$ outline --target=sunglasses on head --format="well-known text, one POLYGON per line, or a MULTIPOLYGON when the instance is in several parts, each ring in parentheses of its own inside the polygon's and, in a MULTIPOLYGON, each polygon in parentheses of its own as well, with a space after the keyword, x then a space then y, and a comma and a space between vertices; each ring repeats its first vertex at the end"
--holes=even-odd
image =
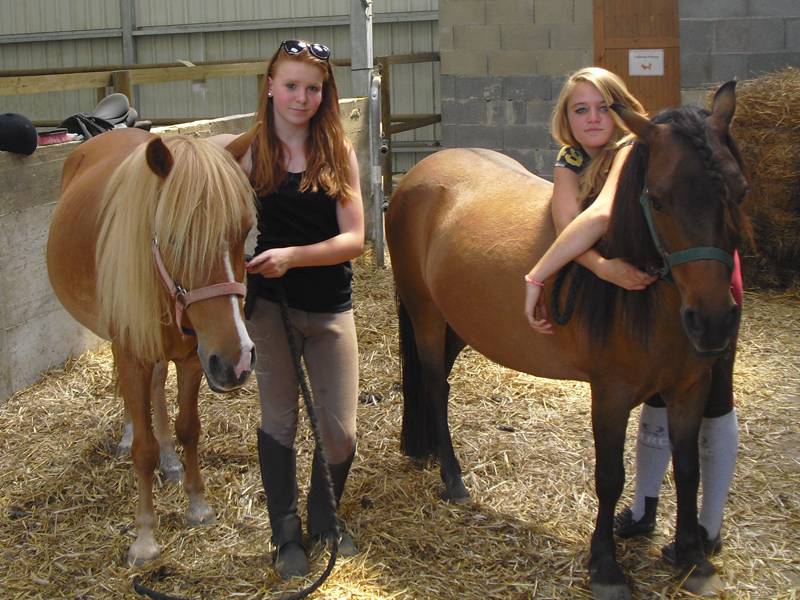
POLYGON ((285 40, 281 42, 281 48, 289 55, 294 56, 299 54, 306 49, 316 58, 327 61, 330 57, 331 53, 330 49, 325 45, 318 43, 310 43, 300 40, 285 40))

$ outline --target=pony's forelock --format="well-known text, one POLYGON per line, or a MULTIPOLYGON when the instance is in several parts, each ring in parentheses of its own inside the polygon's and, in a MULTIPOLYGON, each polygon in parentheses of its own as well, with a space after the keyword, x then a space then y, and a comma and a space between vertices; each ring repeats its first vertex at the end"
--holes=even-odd
POLYGON ((146 143, 139 146, 113 173, 103 195, 100 214, 101 226, 96 255, 101 323, 107 331, 140 358, 159 361, 163 354, 160 326, 172 320, 172 306, 155 269, 150 242, 156 236, 165 265, 174 279, 188 290, 205 284, 211 266, 219 262, 231 243, 243 238, 242 222, 252 222, 254 214, 253 193, 245 175, 226 151, 205 140, 178 135, 163 139, 174 158, 174 167, 163 181, 148 168, 145 156, 146 143))

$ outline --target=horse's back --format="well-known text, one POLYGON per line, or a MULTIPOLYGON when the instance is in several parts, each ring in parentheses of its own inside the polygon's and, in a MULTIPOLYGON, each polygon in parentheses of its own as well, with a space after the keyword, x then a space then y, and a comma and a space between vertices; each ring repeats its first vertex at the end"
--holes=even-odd
POLYGON ((412 315, 433 307, 465 342, 496 362, 515 369, 548 377, 581 379, 585 376, 557 356, 556 345, 569 342, 564 334, 554 337, 538 335, 530 329, 523 315, 524 295, 523 276, 554 240, 555 234, 550 211, 552 184, 532 174, 511 158, 490 150, 454 149, 439 152, 420 162, 404 176, 391 200, 386 217, 387 236, 398 293, 412 315))
POLYGON ((112 130, 92 138, 81 144, 72 151, 65 161, 62 171, 61 186, 62 195, 73 181, 87 177, 86 173, 110 168, 112 170, 124 160, 134 148, 152 138, 155 134, 136 128, 123 128, 112 130))
POLYGON ((135 148, 154 136, 150 133, 139 129, 130 128, 108 131, 81 144, 66 158, 62 171, 61 195, 52 215, 47 244, 47 264, 51 284, 60 301, 76 320, 102 337, 108 337, 107 332, 99 330, 96 322, 97 306, 95 295, 96 278, 95 261, 95 250, 99 226, 100 202, 106 185, 112 173, 135 148))

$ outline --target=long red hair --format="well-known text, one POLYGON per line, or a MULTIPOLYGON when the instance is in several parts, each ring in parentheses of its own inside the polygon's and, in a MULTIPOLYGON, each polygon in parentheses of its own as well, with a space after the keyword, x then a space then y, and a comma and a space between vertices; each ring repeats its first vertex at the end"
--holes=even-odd
POLYGON ((322 70, 323 80, 321 104, 309 124, 309 135, 306 145, 306 168, 300 183, 300 191, 317 191, 321 189, 334 198, 345 201, 352 197, 352 190, 348 182, 350 145, 345 135, 340 117, 338 92, 330 62, 313 56, 307 48, 296 54, 290 55, 279 47, 269 62, 254 121, 261 121, 266 125, 260 128, 253 146, 253 165, 250 177, 253 186, 260 197, 276 191, 286 176, 286 156, 281 142, 276 134, 272 101, 269 95, 269 79, 274 76, 279 65, 286 61, 306 62, 322 70))

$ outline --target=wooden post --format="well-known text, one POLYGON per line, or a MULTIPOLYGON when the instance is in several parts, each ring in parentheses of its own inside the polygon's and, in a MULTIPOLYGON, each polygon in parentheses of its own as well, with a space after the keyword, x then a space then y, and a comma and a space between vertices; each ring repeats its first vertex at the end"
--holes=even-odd
POLYGON ((112 87, 115 92, 119 92, 125 94, 129 101, 133 98, 132 93, 131 72, 128 70, 123 70, 121 71, 116 71, 112 72, 111 77, 112 87))

